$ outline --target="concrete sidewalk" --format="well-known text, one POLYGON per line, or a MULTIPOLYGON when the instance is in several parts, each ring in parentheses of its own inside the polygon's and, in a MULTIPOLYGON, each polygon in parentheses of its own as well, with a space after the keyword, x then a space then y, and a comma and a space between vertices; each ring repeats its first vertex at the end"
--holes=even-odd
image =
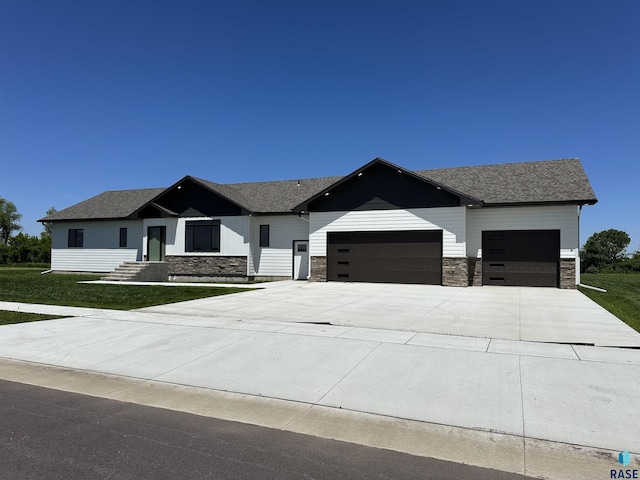
POLYGON ((85 316, 102 313, 109 313, 113 310, 92 308, 63 306, 53 305, 35 304, 15 302, 0 301, 0 310, 39 314, 54 315, 68 317, 76 317, 85 316))
MULTIPOLYGON (((157 405, 159 392, 180 386, 210 393, 215 410, 206 409, 213 417, 234 407, 220 406, 224 399, 246 406, 259 399, 267 411, 281 412, 272 420, 280 428, 370 444, 527 474, 561 478, 590 478, 596 468, 601 477, 616 465, 612 454, 623 449, 640 454, 640 410, 636 401, 640 396, 640 350, 582 346, 556 345, 344 326, 297 324, 273 321, 246 322, 230 318, 183 317, 145 312, 109 312, 73 318, 4 326, 0 330, 0 357, 28 364, 3 363, 0 374, 5 379, 34 378, 51 382, 51 368, 46 375, 32 372, 35 364, 115 376, 109 382, 97 381, 113 397, 133 401, 144 399, 157 405), (382 433, 359 440, 344 432, 344 425, 365 423, 365 418, 421 445, 384 441, 382 433), (125 378, 144 383, 144 393, 112 385, 125 378), (457 451, 442 454, 442 444, 457 451), (472 447, 482 454, 469 454, 472 447)), ((169 395, 176 409, 190 402, 169 395)), ((232 419, 256 422, 237 410, 232 419)))

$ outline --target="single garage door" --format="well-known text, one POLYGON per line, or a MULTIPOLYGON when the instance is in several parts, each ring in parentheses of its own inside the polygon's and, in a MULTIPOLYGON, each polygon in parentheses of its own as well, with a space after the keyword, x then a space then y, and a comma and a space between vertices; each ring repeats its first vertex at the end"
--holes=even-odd
POLYGON ((328 233, 327 244, 327 277, 329 281, 370 282, 427 284, 440 285, 442 280, 442 230, 423 231, 348 232, 328 233))
POLYGON ((559 287, 559 279, 560 230, 510 230, 506 231, 482 231, 482 273, 484 285, 538 286, 559 287))

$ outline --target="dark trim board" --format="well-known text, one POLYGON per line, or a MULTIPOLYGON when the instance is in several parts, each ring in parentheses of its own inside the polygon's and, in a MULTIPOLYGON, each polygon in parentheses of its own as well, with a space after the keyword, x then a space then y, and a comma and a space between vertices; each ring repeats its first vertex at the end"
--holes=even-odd
POLYGON ((482 267, 483 285, 535 286, 558 287, 560 276, 560 230, 503 230, 499 231, 482 231, 482 267))
POLYGON ((421 231, 375 231, 353 232, 332 232, 327 234, 327 281, 421 284, 442 285, 442 230, 423 230, 421 231))

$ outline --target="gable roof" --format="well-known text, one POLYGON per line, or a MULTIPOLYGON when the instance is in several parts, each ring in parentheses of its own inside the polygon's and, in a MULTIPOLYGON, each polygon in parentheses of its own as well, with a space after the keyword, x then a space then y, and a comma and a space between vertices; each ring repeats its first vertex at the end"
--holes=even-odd
POLYGON ((500 205, 558 203, 595 204, 597 199, 579 159, 556 160, 500 164, 415 171, 417 174, 443 184, 481 199, 484 205, 500 205))
POLYGON ((311 196, 306 198, 301 202, 292 208, 294 211, 305 210, 310 203, 326 194, 335 188, 347 182, 353 178, 362 175, 363 172, 376 165, 383 165, 393 170, 406 174, 434 187, 438 188, 462 198, 465 203, 474 203, 479 204, 480 200, 462 192, 452 188, 443 183, 438 182, 397 165, 379 157, 375 159, 348 175, 343 177, 338 177, 338 180, 311 196))
POLYGON ((192 180, 249 212, 259 214, 288 213, 352 177, 376 162, 401 170, 432 185, 436 186, 481 205, 562 204, 595 204, 597 200, 579 159, 568 159, 411 171, 380 158, 376 159, 346 176, 339 176, 293 180, 228 184, 220 184, 195 177, 187 176, 169 188, 160 188, 108 191, 48 216, 38 221, 52 221, 126 218, 134 213, 186 179, 192 180))
POLYGON ((150 201, 166 189, 164 188, 151 188, 145 189, 107 191, 41 219, 39 221, 85 220, 96 219, 111 219, 126 218, 133 212, 150 201))

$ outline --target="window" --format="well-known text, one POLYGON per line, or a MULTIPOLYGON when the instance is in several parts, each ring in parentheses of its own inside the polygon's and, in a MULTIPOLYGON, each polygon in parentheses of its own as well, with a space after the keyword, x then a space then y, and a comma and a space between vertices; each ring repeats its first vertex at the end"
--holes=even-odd
POLYGON ((83 247, 83 229, 68 229, 68 247, 83 247))
POLYGON ((185 251, 190 252, 220 252, 220 220, 205 220, 203 221, 187 221, 186 226, 185 251))
POLYGON ((119 246, 122 247, 127 247, 127 228, 120 228, 119 242, 119 246))
POLYGON ((269 247, 270 237, 270 226, 268 225, 260 225, 260 233, 259 246, 262 247, 269 247))

